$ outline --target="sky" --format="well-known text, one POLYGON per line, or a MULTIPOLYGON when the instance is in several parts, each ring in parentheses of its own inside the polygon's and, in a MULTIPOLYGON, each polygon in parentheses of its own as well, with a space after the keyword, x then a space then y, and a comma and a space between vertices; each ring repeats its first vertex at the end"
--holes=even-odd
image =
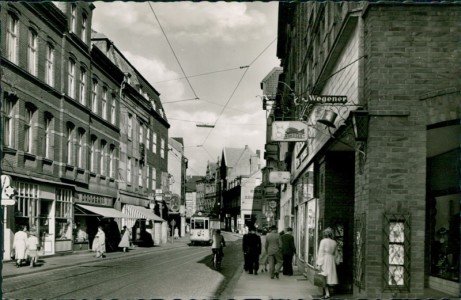
POLYGON ((280 66, 280 62, 276 55, 278 2, 124 2, 94 2, 93 21, 92 28, 98 32, 105 34, 159 93, 170 126, 169 137, 180 137, 184 138, 185 156, 189 159, 187 175, 205 175, 207 161, 217 162, 224 147, 243 148, 247 145, 255 152, 261 149, 261 164, 264 165, 263 153, 266 136, 266 113, 262 108, 260 81, 275 67, 280 66), (213 124, 215 128, 197 127, 202 124, 213 124))

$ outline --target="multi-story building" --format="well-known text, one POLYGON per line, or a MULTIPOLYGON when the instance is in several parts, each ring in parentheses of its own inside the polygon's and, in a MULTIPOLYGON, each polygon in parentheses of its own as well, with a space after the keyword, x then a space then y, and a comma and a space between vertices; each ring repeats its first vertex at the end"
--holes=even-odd
POLYGON ((178 227, 180 236, 184 236, 186 223, 185 216, 185 177, 187 169, 187 159, 184 155, 184 145, 183 138, 175 137, 177 138, 169 138, 168 143, 168 171, 170 178, 170 187, 171 197, 169 205, 170 209, 170 214, 169 212, 170 220, 168 221, 174 220, 175 226, 178 227))
MULTIPOLYGON (((48 2, 44 3, 6 2, 0 4, 1 23, 2 100, 2 176, 10 180, 17 193, 14 205, 6 207, 4 229, 4 258, 9 260, 13 235, 21 225, 27 225, 29 230, 36 231, 45 255, 67 251, 88 249, 99 224, 105 226, 112 244, 116 244, 118 224, 113 220, 136 219, 120 211, 122 199, 119 189, 126 190, 126 157, 126 107, 134 107, 125 102, 127 97, 134 98, 135 93, 125 96, 126 69, 114 62, 107 51, 91 41, 91 25, 93 4, 81 2, 75 3, 48 2)), ((159 138, 157 146, 168 138, 168 125, 161 107, 157 92, 143 79, 139 79, 148 89, 158 106, 156 114, 150 102, 145 103, 140 118, 150 125, 151 131, 158 130, 159 138)), ((135 197, 143 199, 148 192, 162 185, 155 180, 155 188, 147 187, 147 171, 143 167, 141 185, 138 181, 130 188, 137 189, 135 197)), ((167 161, 159 157, 148 157, 145 163, 155 167, 161 179, 167 168, 167 161)), ((132 152, 135 160, 142 161, 142 156, 138 146, 132 152)), ((132 75, 142 78, 134 69, 132 75)), ((132 174, 132 179, 139 177, 132 174)), ((108 47, 115 52, 119 50, 108 47)))
POLYGON ((282 143, 272 140, 272 130, 273 122, 282 120, 284 115, 275 117, 275 106, 280 95, 278 88, 280 76, 283 72, 283 68, 279 67, 274 67, 263 79, 260 84, 262 92, 263 110, 266 110, 266 140, 264 158, 266 161, 266 166, 262 169, 263 179, 263 194, 262 211, 265 217, 262 223, 263 228, 273 225, 278 225, 279 231, 293 225, 286 223, 280 221, 285 219, 285 213, 290 205, 289 201, 281 201, 283 195, 289 196, 282 199, 291 198, 291 193, 284 188, 279 184, 270 181, 270 176, 271 172, 278 172, 287 168, 283 162, 284 158, 280 156, 287 151, 279 151, 289 143, 282 143))
MULTIPOLYGON (((256 153, 251 150, 246 144, 244 148, 229 148, 227 147, 223 149, 219 167, 219 183, 222 188, 221 192, 223 205, 222 206, 222 216, 224 224, 224 229, 230 231, 234 232, 238 231, 241 232, 245 226, 245 220, 242 214, 242 178, 256 176, 255 173, 260 170, 260 150, 256 150, 256 153)), ((246 211, 246 215, 253 215, 253 213, 246 211)))
POLYGON ((335 2, 279 3, 279 33, 277 53, 284 71, 274 114, 305 124, 305 141, 290 142, 286 156, 290 158, 298 261, 300 267, 311 280, 315 271, 317 248, 323 229, 330 227, 334 229, 342 260, 337 267, 339 280, 336 292, 353 293, 354 297, 422 297, 426 288, 437 289, 453 295, 459 295, 460 142, 460 67, 459 39, 461 6, 455 2, 433 1, 429 3, 405 2, 335 2))
POLYGON ((190 219, 191 216, 195 214, 198 210, 197 193, 197 189, 196 185, 198 181, 202 180, 203 176, 187 176, 186 179, 186 188, 185 186, 186 200, 185 204, 186 210, 186 223, 189 223, 190 219))

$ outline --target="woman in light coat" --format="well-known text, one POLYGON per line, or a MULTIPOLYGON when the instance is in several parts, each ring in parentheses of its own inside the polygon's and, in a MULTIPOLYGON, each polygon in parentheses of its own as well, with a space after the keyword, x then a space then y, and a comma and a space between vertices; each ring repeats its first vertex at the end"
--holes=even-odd
POLYGON ((104 254, 106 251, 105 234, 103 230, 102 226, 98 226, 98 231, 93 241, 92 250, 97 253, 95 257, 99 258, 100 257, 104 258, 105 256, 104 254))
POLYGON ((323 238, 320 243, 318 250, 317 261, 317 265, 320 270, 320 274, 326 276, 326 286, 324 287, 325 293, 323 299, 328 299, 330 296, 330 294, 328 286, 338 284, 338 280, 336 268, 336 260, 335 260, 337 248, 337 242, 333 239, 334 235, 332 228, 328 228, 323 231, 323 238))
POLYGON ((16 232, 14 236, 13 249, 15 251, 16 267, 20 267, 22 261, 26 259, 27 241, 28 237, 27 230, 27 226, 22 226, 20 231, 16 232))
POLYGON ((128 226, 123 226, 123 228, 122 237, 120 242, 118 246, 118 247, 123 248, 123 252, 126 252, 128 248, 129 246, 130 248, 130 232, 127 227, 128 226))

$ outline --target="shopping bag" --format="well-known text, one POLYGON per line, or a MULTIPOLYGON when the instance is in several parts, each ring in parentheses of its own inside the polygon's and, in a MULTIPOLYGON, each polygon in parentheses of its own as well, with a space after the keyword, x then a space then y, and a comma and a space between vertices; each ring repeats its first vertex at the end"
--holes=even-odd
POLYGON ((321 274, 317 272, 314 276, 314 285, 320 287, 325 287, 326 285, 326 276, 321 274))

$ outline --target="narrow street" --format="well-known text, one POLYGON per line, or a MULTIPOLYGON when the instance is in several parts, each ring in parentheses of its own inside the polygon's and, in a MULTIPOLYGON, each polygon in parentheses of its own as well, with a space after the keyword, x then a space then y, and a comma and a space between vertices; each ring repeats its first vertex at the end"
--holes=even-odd
MULTIPOLYGON (((124 255, 108 253, 106 258, 98 259, 88 256, 87 262, 55 269, 46 270, 18 276, 3 278, 3 299, 45 298, 50 299, 87 299, 104 298, 108 299, 173 298, 192 298, 197 297, 212 298, 219 297, 241 265, 242 261, 240 250, 242 240, 228 241, 221 271, 213 270, 211 263, 211 251, 209 246, 188 246, 166 249, 158 251, 147 251, 150 249, 133 250, 124 255)), ((69 260, 75 259, 73 255, 68 255, 69 260)), ((42 259, 46 264, 47 258, 42 259)), ((30 268, 26 266, 21 268, 30 268)))

